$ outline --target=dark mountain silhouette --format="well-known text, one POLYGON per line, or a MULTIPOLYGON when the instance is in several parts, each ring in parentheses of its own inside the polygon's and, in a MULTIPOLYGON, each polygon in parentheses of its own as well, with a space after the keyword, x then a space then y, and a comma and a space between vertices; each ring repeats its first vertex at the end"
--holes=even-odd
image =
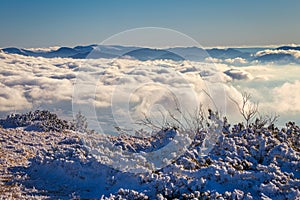
POLYGON ((209 56, 206 50, 202 48, 194 47, 174 47, 176 48, 171 48, 165 49, 168 51, 176 54, 188 60, 199 61, 201 61, 208 57, 210 57, 209 56))
POLYGON ((296 62, 296 60, 293 55, 284 53, 279 53, 281 54, 268 54, 260 56, 254 59, 261 62, 280 62, 278 61, 283 62, 296 62))
POLYGON ((26 52, 25 53, 22 49, 12 47, 6 48, 2 49, 2 51, 6 52, 4 53, 14 54, 25 55, 26 56, 27 55, 26 52))
POLYGON ((145 48, 141 48, 129 52, 123 55, 125 56, 129 56, 136 59, 143 61, 149 60, 166 59, 174 60, 178 61, 180 60, 184 60, 184 58, 176 54, 166 50, 156 49, 145 48))
POLYGON ((235 58, 239 57, 247 59, 250 57, 250 53, 246 52, 242 52, 238 50, 232 48, 224 49, 218 49, 214 48, 212 49, 208 49, 207 51, 210 56, 214 58, 223 59, 231 58, 235 58))
POLYGON ((299 51, 300 50, 300 46, 295 47, 289 46, 282 46, 275 49, 280 50, 298 50, 299 51))
POLYGON ((269 49, 272 50, 295 50, 300 51, 300 47, 284 46, 276 48, 233 48, 221 49, 217 48, 209 49, 205 49, 197 47, 178 47, 163 49, 143 48, 131 46, 109 45, 99 45, 93 44, 86 46, 77 46, 73 48, 67 47, 62 47, 56 50, 48 51, 36 51, 19 48, 9 47, 11 48, 3 48, 2 51, 6 53, 28 56, 51 58, 57 57, 66 58, 83 59, 90 58, 88 59, 105 58, 115 58, 127 56, 143 61, 147 60, 168 59, 178 61, 182 60, 203 61, 209 57, 225 60, 226 59, 243 58, 250 62, 252 61, 267 62, 293 62, 300 63, 300 61, 291 54, 287 52, 284 53, 272 52, 267 53, 261 56, 256 56, 257 52, 269 49))

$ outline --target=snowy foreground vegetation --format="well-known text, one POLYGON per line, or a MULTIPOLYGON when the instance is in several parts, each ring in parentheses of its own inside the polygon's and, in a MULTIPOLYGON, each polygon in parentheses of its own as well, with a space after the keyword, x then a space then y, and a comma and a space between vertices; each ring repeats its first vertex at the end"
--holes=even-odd
MULTIPOLYGON (((36 111, 21 115, 11 115, 0 121, 1 126, 0 131, 0 195, 1 199, 15 198, 22 199, 42 199, 49 198, 54 199, 89 198, 104 199, 256 199, 300 199, 300 129, 294 122, 288 122, 285 127, 279 129, 273 126, 262 126, 258 121, 247 128, 241 124, 230 126, 224 123, 224 127, 213 149, 205 156, 200 155, 199 145, 206 136, 205 132, 198 132, 192 144, 183 155, 171 164, 159 170, 133 174, 128 172, 119 171, 94 158, 81 139, 86 136, 74 131, 77 124, 58 119, 56 115, 46 111, 36 111)), ((89 131, 89 136, 98 137, 100 143, 111 143, 122 148, 119 150, 136 152, 153 150, 160 148, 159 143, 165 144, 164 132, 170 132, 170 130, 162 130, 158 137, 151 137, 143 139, 128 135, 111 136, 107 135, 98 135, 89 131)))

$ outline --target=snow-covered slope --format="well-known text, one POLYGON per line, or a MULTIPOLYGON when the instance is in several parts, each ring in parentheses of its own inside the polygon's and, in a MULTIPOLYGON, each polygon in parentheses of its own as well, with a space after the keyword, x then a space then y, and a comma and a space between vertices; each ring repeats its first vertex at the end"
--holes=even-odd
MULTIPOLYGON (((99 145, 115 144, 120 147, 120 151, 142 151, 152 146, 151 151, 160 148, 157 141, 148 138, 144 139, 124 135, 116 136, 99 135, 95 134, 84 135, 68 130, 63 130, 59 132, 47 132, 25 131, 19 128, 11 129, 0 129, 0 167, 1 175, 0 194, 1 198, 38 199, 50 198, 54 199, 87 198, 120 199, 225 199, 295 199, 300 198, 300 130, 298 126, 289 121, 284 129, 280 130, 271 126, 270 129, 253 127, 246 130, 241 126, 226 127, 211 152, 205 156, 201 156, 199 143, 206 137, 205 133, 196 136, 195 140, 183 156, 171 164, 159 170, 145 173, 139 173, 135 174, 116 170, 105 164, 108 160, 95 158, 84 144, 85 137, 96 137, 99 145)), ((107 159, 113 159, 113 155, 107 150, 107 159)), ((162 142, 164 137, 158 137, 162 142)))

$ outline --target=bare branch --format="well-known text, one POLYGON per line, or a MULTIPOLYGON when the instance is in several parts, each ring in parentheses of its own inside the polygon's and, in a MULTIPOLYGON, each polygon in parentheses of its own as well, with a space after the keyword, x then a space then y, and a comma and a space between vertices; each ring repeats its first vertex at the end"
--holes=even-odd
POLYGON ((218 110, 218 106, 217 108, 216 104, 214 100, 208 92, 203 89, 202 90, 211 100, 215 108, 215 110, 218 110))
POLYGON ((249 125, 252 119, 257 115, 258 111, 258 102, 255 102, 253 103, 250 101, 252 97, 251 96, 249 93, 245 92, 243 92, 242 95, 242 103, 240 104, 235 100, 232 97, 228 96, 231 101, 236 105, 241 115, 242 115, 246 122, 246 127, 249 127, 249 125))
POLYGON ((275 114, 270 114, 262 115, 258 113, 259 114, 259 118, 256 119, 255 124, 257 128, 260 128, 265 126, 266 124, 269 127, 274 126, 274 123, 278 120, 279 116, 278 114, 274 113, 275 114))

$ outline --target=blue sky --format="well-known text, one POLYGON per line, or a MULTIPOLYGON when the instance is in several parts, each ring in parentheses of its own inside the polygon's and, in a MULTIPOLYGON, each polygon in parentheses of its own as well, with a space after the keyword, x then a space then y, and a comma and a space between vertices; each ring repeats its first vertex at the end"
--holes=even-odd
POLYGON ((300 1, 296 0, 235 1, 213 0, 208 1, 192 0, 183 1, 175 0, 166 0, 162 1, 156 0, 113 0, 109 1, 57 0, 46 1, 34 0, 0 0, 0 47, 16 46, 21 47, 43 47, 59 45, 66 46, 72 46, 80 44, 86 44, 99 43, 112 35, 125 30, 140 27, 161 27, 173 29, 184 33, 193 38, 205 47, 212 46, 259 46, 263 45, 300 44, 300 28, 298 20, 300 19, 300 1))

